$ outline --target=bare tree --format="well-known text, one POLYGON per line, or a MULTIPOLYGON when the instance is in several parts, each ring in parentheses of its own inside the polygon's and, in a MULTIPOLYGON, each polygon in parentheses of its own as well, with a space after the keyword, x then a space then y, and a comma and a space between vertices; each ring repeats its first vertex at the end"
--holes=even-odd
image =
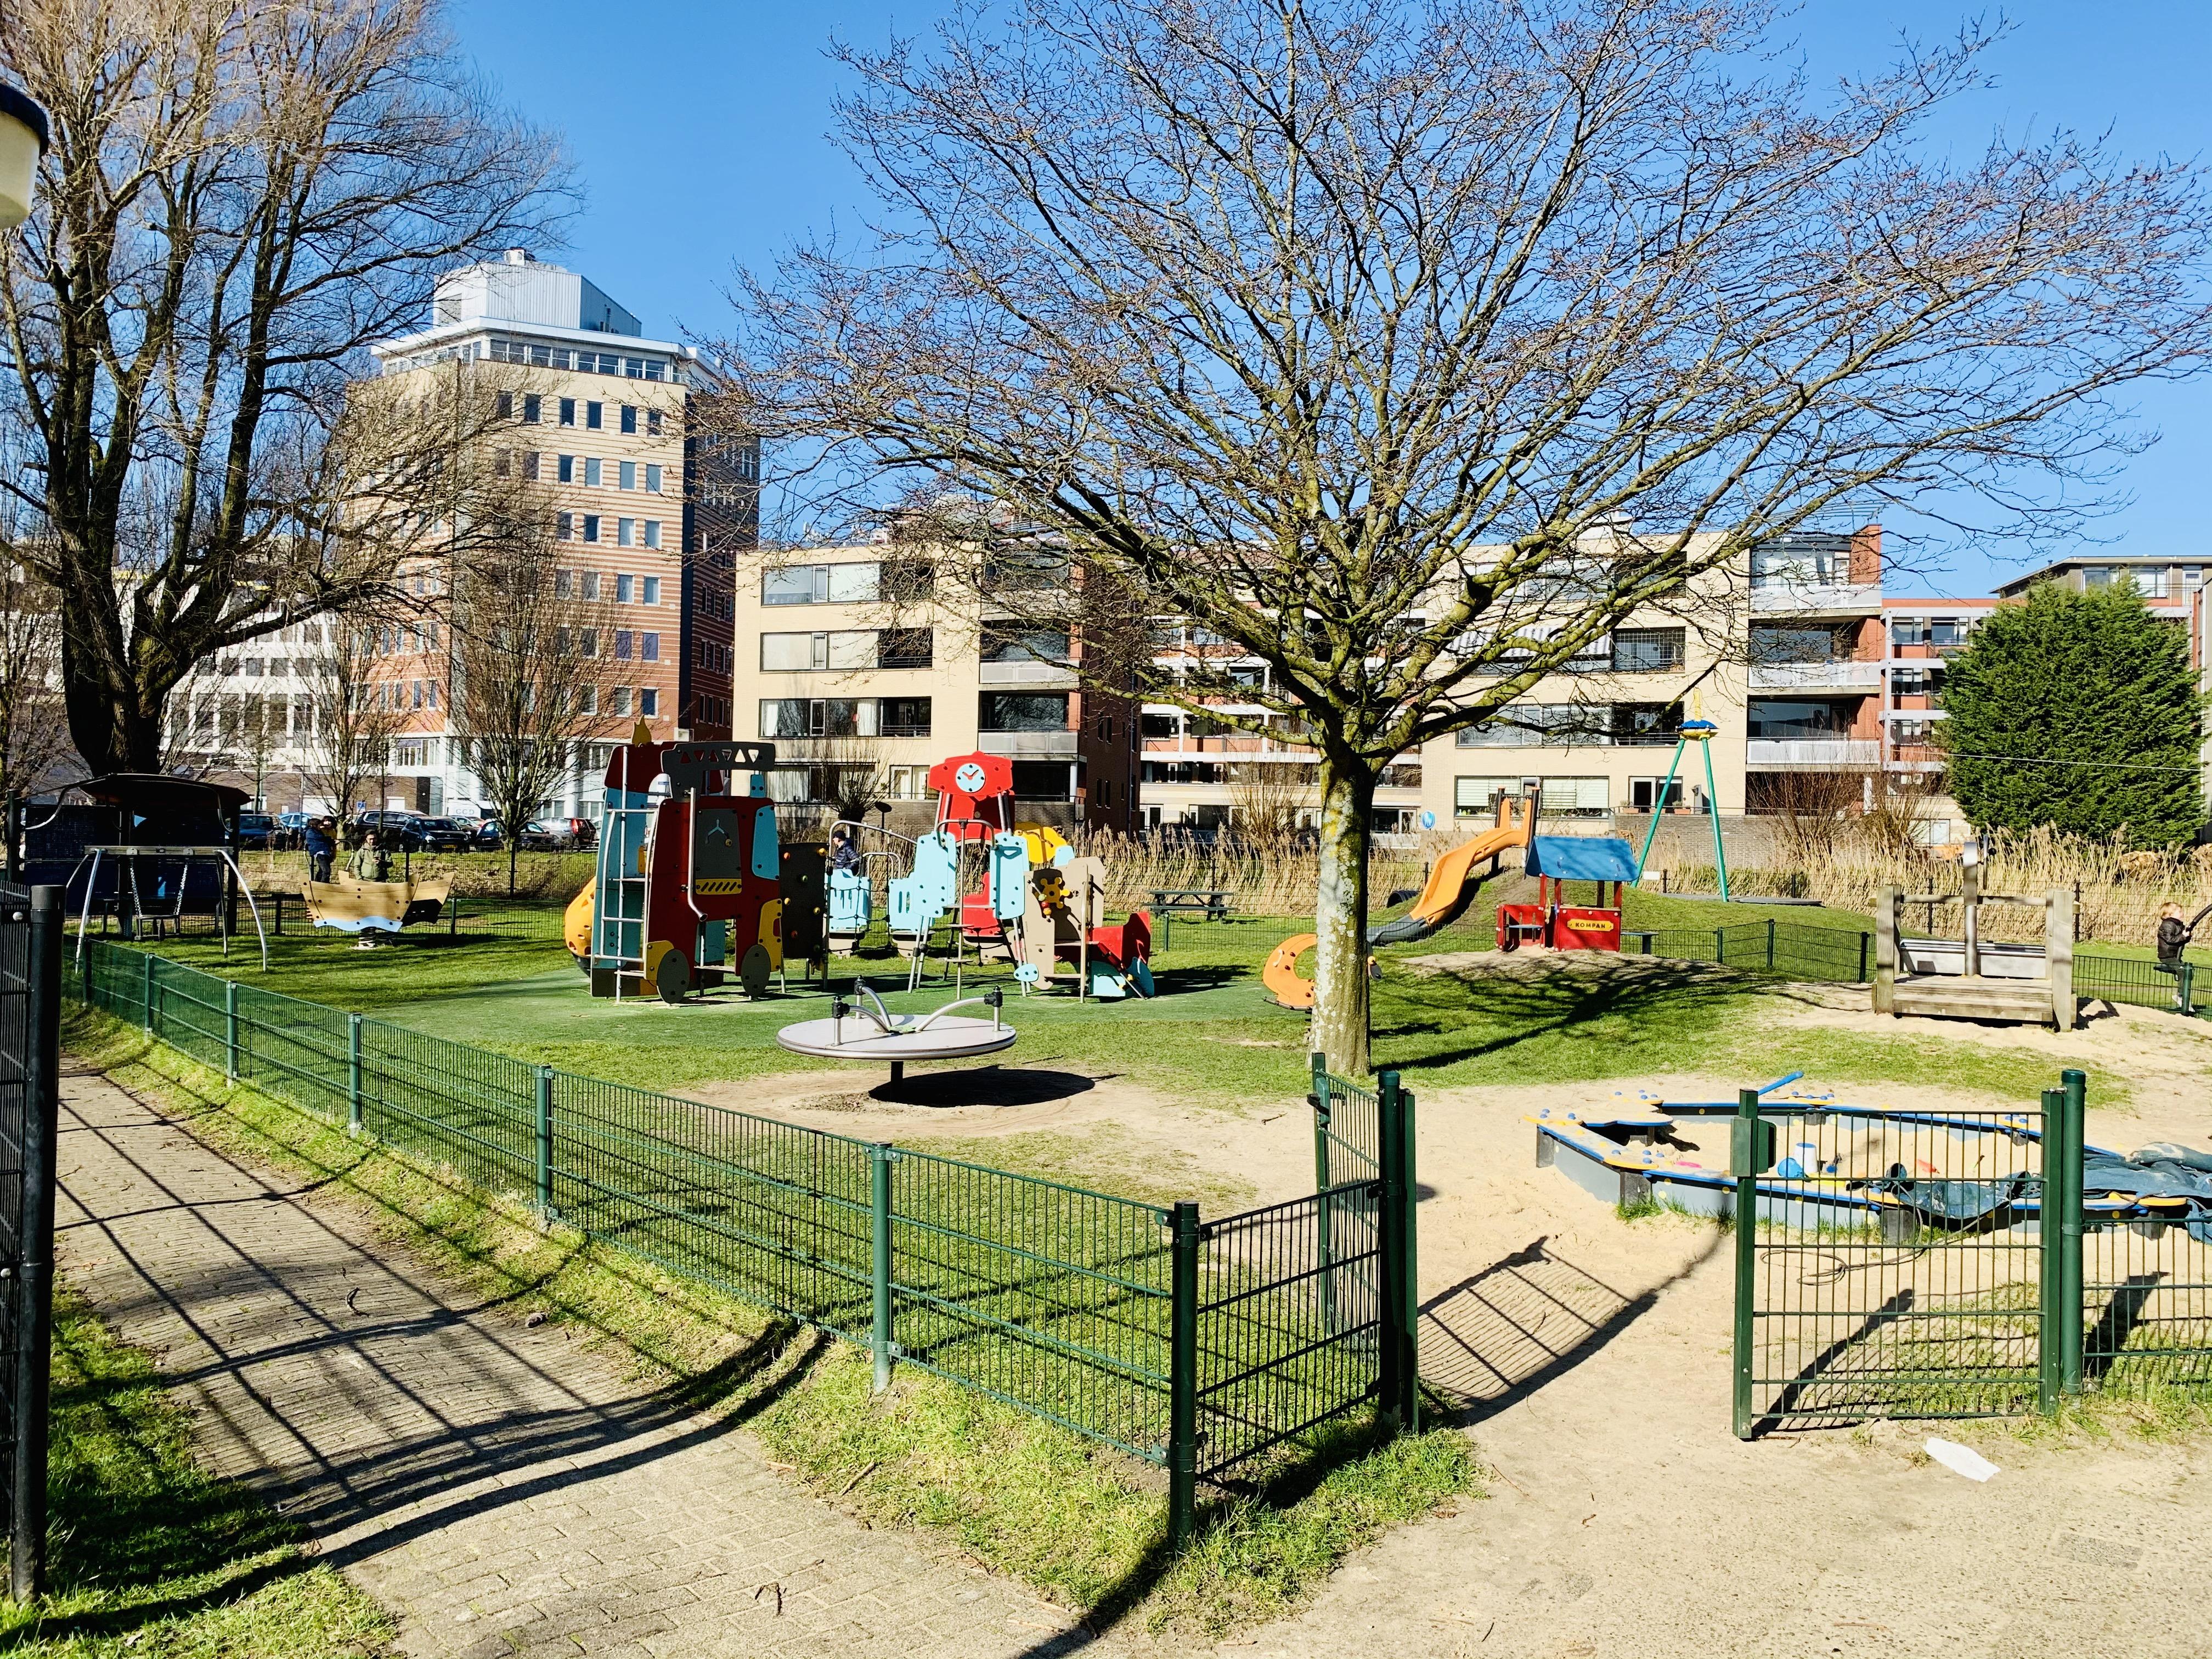
POLYGON ((439 270, 545 232, 565 209, 557 149, 491 102, 442 29, 441 0, 14 0, 0 15, 0 64, 51 112, 52 134, 29 224, 0 246, 0 293, 20 413, 33 434, 33 475, 5 483, 37 512, 37 534, 11 543, 16 557, 72 601, 63 613, 63 683, 71 732, 94 771, 156 766, 165 699, 196 663, 252 637, 375 595, 421 528, 419 503, 455 434, 448 411, 346 386, 358 349, 416 323, 439 270))
POLYGON ((77 775, 59 692, 59 606, 52 591, 27 579, 19 569, 0 562, 0 798, 30 795, 52 787, 65 775, 77 775))
MULTIPOLYGON (((1266 664, 1268 685, 1238 700, 1303 718, 1319 753, 1322 839, 1315 1046, 1341 1070, 1367 1066, 1366 875, 1372 791, 1381 767, 1432 738, 1483 724, 1638 611, 1705 604, 1706 576, 1835 507, 1977 495, 1990 526, 2046 530, 2094 492, 2077 485, 2130 442, 2107 394, 2137 379, 2196 372, 2212 338, 2200 276, 2212 228, 2199 174, 2185 164, 2128 165, 2072 134, 2007 143, 1955 164, 1916 142, 1930 111, 1978 85, 1986 36, 1970 31, 1820 100, 1801 80, 1759 76, 1774 13, 1762 0, 1024 0, 957 13, 929 46, 840 51, 859 88, 838 109, 841 137, 884 205, 865 246, 806 246, 742 289, 729 415, 780 444, 786 513, 853 517, 924 477, 978 503, 975 545, 1046 544, 1266 664)), ((1188 676, 1145 692, 1200 708, 1230 690, 1188 676)))
POLYGON ((308 682, 312 731, 305 745, 342 824, 364 785, 388 770, 392 742, 407 726, 410 717, 394 694, 394 683, 382 674, 379 631, 387 626, 383 611, 358 610, 309 624, 320 631, 320 644, 301 661, 308 682))
POLYGON ((512 517, 505 540, 481 542, 452 565, 450 729, 506 833, 512 893, 523 829, 575 767, 582 743, 611 732, 629 734, 628 709, 615 708, 611 638, 599 604, 582 599, 560 563, 560 544, 548 534, 551 514, 548 512, 512 517))
POLYGON ((264 808, 265 781, 271 760, 287 736, 286 700, 258 691, 237 694, 227 717, 232 749, 240 774, 250 780, 254 810, 264 808))

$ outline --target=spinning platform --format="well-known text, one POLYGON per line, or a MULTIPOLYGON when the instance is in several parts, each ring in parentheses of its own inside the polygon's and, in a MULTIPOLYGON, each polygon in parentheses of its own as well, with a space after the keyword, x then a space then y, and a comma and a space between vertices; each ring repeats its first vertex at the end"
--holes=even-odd
POLYGON ((981 996, 958 1000, 928 1013, 892 1013, 864 982, 855 986, 855 999, 835 998, 831 1018, 798 1023, 778 1030, 775 1041, 788 1051, 816 1057, 889 1064, 892 1083, 902 1082, 908 1062, 975 1058, 1011 1048, 1018 1033, 1001 1020, 1003 994, 996 990, 981 996), (991 1018, 954 1017, 952 1011, 964 1006, 988 1006, 991 1018))

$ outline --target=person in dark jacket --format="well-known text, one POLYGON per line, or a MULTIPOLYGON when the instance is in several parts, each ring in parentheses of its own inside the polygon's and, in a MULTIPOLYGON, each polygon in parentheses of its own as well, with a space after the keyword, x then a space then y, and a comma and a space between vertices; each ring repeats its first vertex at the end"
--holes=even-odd
POLYGON ((841 828, 833 832, 830 865, 835 870, 851 871, 859 868, 861 860, 849 830, 841 828))
POLYGON ((303 828, 302 841, 310 860, 310 880, 318 883, 328 883, 331 880, 336 847, 330 831, 329 819, 311 817, 303 828))
POLYGON ((2157 959, 2160 970, 2176 977, 2175 1006, 2182 1006, 2179 971, 2185 948, 2191 939, 2192 929, 2183 921, 2181 908, 2178 902, 2169 901, 2161 906, 2155 937, 2157 959))

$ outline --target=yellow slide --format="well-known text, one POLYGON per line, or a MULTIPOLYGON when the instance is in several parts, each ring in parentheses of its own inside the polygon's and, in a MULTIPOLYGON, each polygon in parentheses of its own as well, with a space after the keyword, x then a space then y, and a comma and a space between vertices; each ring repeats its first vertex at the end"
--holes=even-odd
MULTIPOLYGON (((1450 849, 1435 861, 1423 890, 1408 913, 1369 930, 1370 945, 1408 942, 1425 938, 1455 920, 1472 900, 1481 878, 1474 872, 1480 862, 1530 845, 1535 830, 1536 798, 1501 796, 1496 803, 1496 825, 1450 849)), ((1263 983, 1280 1006, 1307 1010, 1315 1006, 1313 984, 1297 971, 1297 958, 1316 945, 1316 936, 1306 933, 1284 940, 1271 955, 1262 970, 1263 983)))
POLYGON ((1392 944, 1421 939, 1455 920, 1465 909, 1478 886, 1475 866, 1510 851, 1528 847, 1534 834, 1535 820, 1534 801, 1524 797, 1501 796, 1497 801, 1497 824, 1449 850, 1434 861, 1425 886, 1408 913, 1370 929, 1370 945, 1392 944))

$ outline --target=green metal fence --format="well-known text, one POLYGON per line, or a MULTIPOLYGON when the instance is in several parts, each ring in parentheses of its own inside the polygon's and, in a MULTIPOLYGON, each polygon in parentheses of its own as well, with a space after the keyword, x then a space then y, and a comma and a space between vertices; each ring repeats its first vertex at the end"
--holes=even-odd
MULTIPOLYGON (((1622 947, 1626 953, 1721 964, 1734 969, 1802 981, 1863 983, 1869 981, 1874 968, 1873 933, 1768 919, 1712 927, 1626 930, 1622 947)), ((2077 949, 2073 959, 2074 989, 2081 998, 2197 1013, 2193 994, 2194 964, 2184 963, 2170 969, 2149 959, 2108 955, 2077 949)))
POLYGON ((221 978, 132 949, 92 940, 72 989, 191 1056, 327 1121, 435 1162, 599 1240, 870 1349, 880 1388, 898 1362, 915 1365, 1170 1469, 1173 1536, 1190 1535, 1196 1479, 1217 1477, 1370 1401, 1401 1427, 1414 1421, 1412 1098, 1389 1073, 1373 1092, 1316 1073, 1323 1097, 1350 1103, 1338 1124, 1352 1136, 1335 1158, 1360 1167, 1310 1197, 1208 1222, 1188 1203, 1171 1209, 557 1071, 221 978))
POLYGON ((2176 1200, 2160 1207, 2099 1185, 2085 1155, 2085 1076, 2069 1070, 2032 1111, 1863 1113, 1794 1104, 1761 1105, 1754 1091, 1744 1091, 1731 1153, 1735 1223, 1735 1427, 1744 1437, 1772 1428, 1895 1419, 2051 1413, 2066 1395, 2212 1388, 2212 1221, 2196 1219, 2176 1200))
POLYGON ((2015 1413, 2037 1406, 2043 1345, 2045 1254, 2033 1220, 2041 1202, 2042 1115, 1961 1112, 1862 1113, 1798 1105, 1764 1106, 1747 1091, 1734 1146, 1753 1146, 1747 1131, 1772 1133, 1774 1146, 1750 1156, 1751 1173, 1732 1155, 1737 1281, 1735 1427, 1745 1437, 1766 1427, 1826 1425, 1875 1418, 1942 1418, 2015 1413))

